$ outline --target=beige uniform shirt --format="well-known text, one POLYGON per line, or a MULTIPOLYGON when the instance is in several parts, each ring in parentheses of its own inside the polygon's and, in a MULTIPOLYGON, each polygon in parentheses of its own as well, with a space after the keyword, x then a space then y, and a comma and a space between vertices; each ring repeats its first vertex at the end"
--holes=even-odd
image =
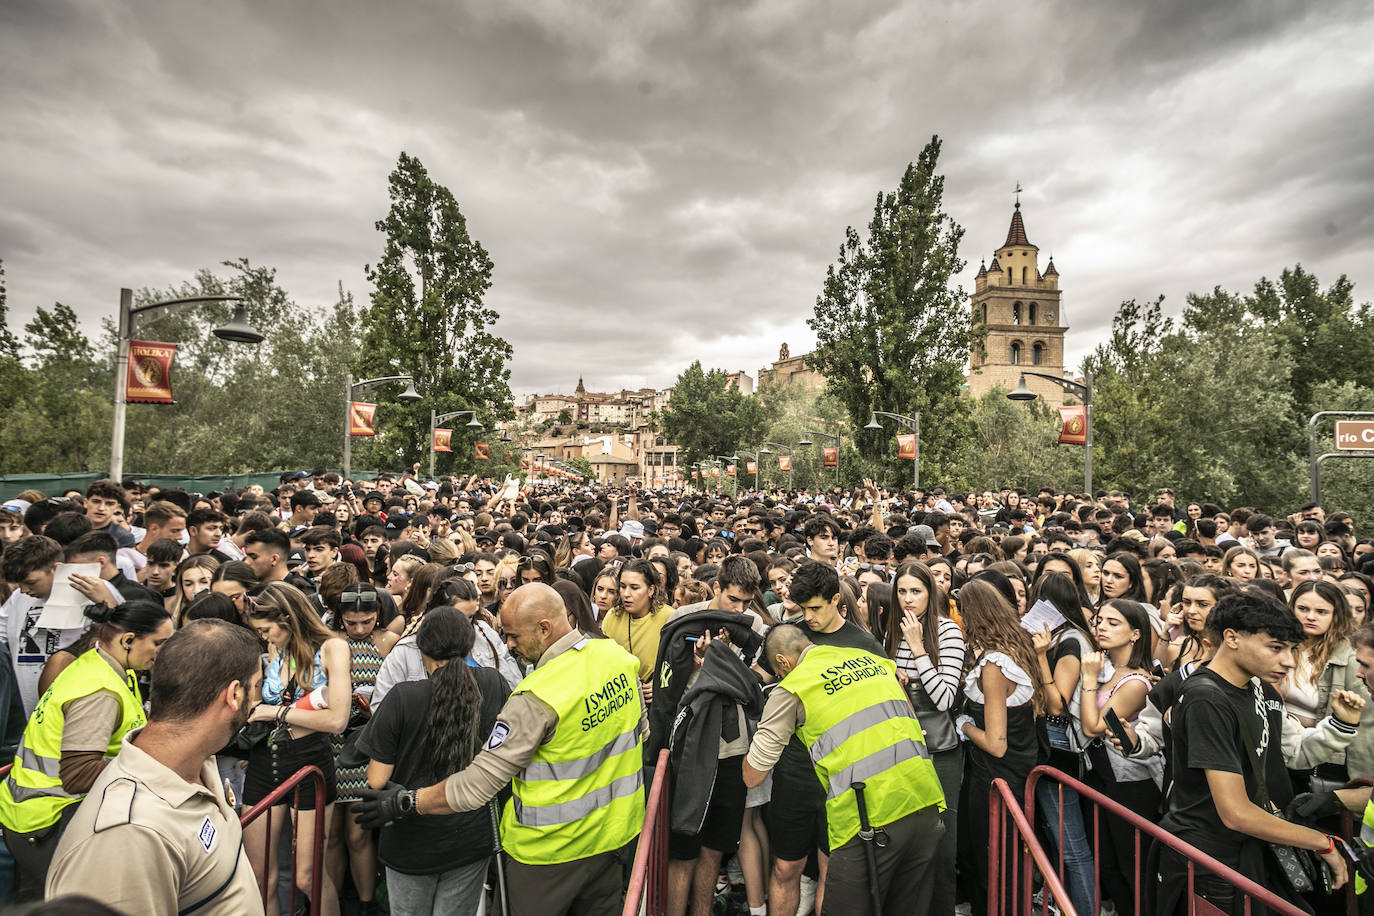
POLYGON ((86 894, 129 914, 170 916, 208 900, 196 910, 198 916, 254 916, 264 911, 254 874, 243 848, 239 820, 225 797, 213 757, 201 766, 201 784, 189 783, 132 743, 141 729, 126 734, 120 753, 101 773, 59 842, 47 879, 46 895, 86 894))
MULTIPOLYGON (((530 693, 521 692, 518 687, 502 708, 490 737, 469 766, 448 778, 445 783, 446 800, 451 809, 458 812, 476 810, 484 805, 517 774, 527 766, 538 747, 552 739, 558 726, 558 718, 554 709, 530 693)), ((548 646, 535 668, 543 666, 587 637, 575 630, 548 646)), ((641 734, 648 738, 648 717, 641 698, 641 734)))

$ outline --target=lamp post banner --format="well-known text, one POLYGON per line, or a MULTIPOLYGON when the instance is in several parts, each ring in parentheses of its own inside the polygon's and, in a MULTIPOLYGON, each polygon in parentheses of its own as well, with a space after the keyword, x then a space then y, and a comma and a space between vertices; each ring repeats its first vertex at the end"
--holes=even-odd
POLYGON ((1084 405, 1071 405, 1058 407, 1061 420, 1061 430, 1058 440, 1058 444, 1086 445, 1086 409, 1084 405))
POLYGON ((748 461, 746 467, 748 474, 756 474, 758 471, 758 467, 757 462, 753 461, 748 461))
POLYGON ((916 460, 916 436, 913 434, 900 434, 896 437, 898 444, 898 458, 904 460, 916 460))
POLYGON ((349 416, 350 420, 350 436, 375 436, 374 418, 377 405, 374 403, 350 402, 349 416))
POLYGON ((434 433, 433 450, 436 452, 451 452, 451 443, 452 429, 435 428, 434 433))
POLYGON ((737 469, 735 464, 729 464, 726 469, 727 476, 733 477, 736 476, 736 471, 737 469))
POLYGON ((481 461, 486 461, 490 459, 490 447, 488 442, 475 442, 475 459, 481 461))
POLYGON ((135 340, 129 340, 125 403, 174 404, 170 376, 176 344, 135 340))
POLYGON ((838 467, 838 447, 825 447, 823 450, 823 461, 824 467, 838 467))
POLYGON ((780 471, 787 472, 791 472, 791 456, 779 456, 778 462, 780 471))

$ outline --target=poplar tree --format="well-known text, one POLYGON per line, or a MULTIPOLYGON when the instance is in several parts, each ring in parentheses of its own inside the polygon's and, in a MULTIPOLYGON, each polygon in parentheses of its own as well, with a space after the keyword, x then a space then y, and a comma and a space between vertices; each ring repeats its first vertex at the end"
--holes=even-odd
MULTIPOLYGON (((353 370, 354 378, 411 375, 425 400, 409 406, 393 399, 400 387, 379 389, 361 394, 359 399, 377 402, 377 436, 373 443, 355 440, 355 467, 366 467, 369 459, 387 467, 419 461, 428 455, 429 413, 473 409, 485 424, 510 415, 510 344, 490 330, 500 316, 483 301, 491 285, 493 262, 482 244, 470 235, 466 220, 451 190, 433 180, 419 159, 402 152, 389 178, 390 207, 385 217, 374 225, 385 237, 381 259, 364 270, 373 287, 369 306, 362 315, 362 341, 353 370)), ((455 433, 453 454, 443 455, 441 472, 469 459, 470 452, 455 433)))
MULTIPOLYGON (((964 230, 942 211, 944 179, 936 170, 942 141, 934 136, 914 163, 909 163, 895 192, 879 193, 865 239, 852 227, 848 227, 836 262, 829 267, 809 325, 818 339, 808 363, 827 378, 827 391, 843 404, 855 428, 863 428, 874 409, 910 416, 919 411, 928 421, 922 426, 921 459, 923 472, 947 473, 956 460, 969 408, 960 395, 970 348, 980 341, 962 288, 950 282, 965 267, 957 252, 964 230)), ((895 432, 891 426, 885 432, 862 434, 858 445, 869 460, 896 456, 895 432)))

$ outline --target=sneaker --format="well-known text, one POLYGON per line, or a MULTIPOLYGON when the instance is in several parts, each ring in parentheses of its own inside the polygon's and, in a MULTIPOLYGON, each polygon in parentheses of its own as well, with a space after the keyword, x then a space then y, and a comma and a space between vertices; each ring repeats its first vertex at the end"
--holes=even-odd
POLYGON ((804 874, 800 880, 800 901, 796 916, 807 916, 814 911, 817 886, 816 880, 804 874))
POLYGON ((955 912, 956 916, 972 916, 972 912, 971 903, 967 902, 963 902, 956 905, 955 912))

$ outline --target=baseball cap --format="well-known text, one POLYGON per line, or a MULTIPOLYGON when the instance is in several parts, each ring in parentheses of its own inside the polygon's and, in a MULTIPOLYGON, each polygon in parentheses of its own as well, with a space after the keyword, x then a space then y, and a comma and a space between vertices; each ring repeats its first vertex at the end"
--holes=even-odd
POLYGON ((910 529, 908 533, 920 539, 922 543, 928 546, 934 545, 939 546, 933 530, 930 526, 923 524, 919 524, 910 529))

